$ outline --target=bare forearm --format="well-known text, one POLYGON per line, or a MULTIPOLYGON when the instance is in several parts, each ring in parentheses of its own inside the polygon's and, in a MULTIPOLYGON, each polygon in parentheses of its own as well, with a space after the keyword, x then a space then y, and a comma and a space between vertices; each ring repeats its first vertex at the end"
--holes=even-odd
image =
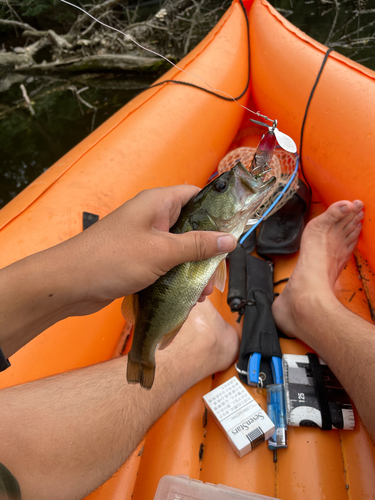
POLYGON ((308 324, 307 337, 303 340, 312 347, 330 367, 342 384, 352 399, 367 430, 375 442, 375 388, 374 384, 375 376, 375 326, 349 311, 337 301, 327 305, 317 305, 315 311, 315 321, 308 324))
POLYGON ((69 301, 72 271, 68 268, 63 269, 62 254, 58 246, 46 251, 33 255, 0 270, 0 288, 2 292, 2 299, 0 305, 0 345, 5 355, 9 357, 40 333, 53 324, 69 315, 70 311, 68 305, 69 301))
POLYGON ((0 394, 2 449, 0 453, 0 460, 17 479, 20 485, 23 500, 32 499, 81 499, 104 482, 120 467, 135 448, 147 430, 194 382, 187 373, 177 379, 173 367, 173 360, 169 359, 168 366, 162 363, 158 369, 159 373, 152 391, 148 392, 138 386, 129 386, 126 381, 126 359, 116 359, 100 365, 3 391, 0 394))
POLYGON ((235 330, 222 319, 211 303, 207 300, 195 307, 171 346, 156 353, 156 373, 154 385, 149 392, 138 385, 128 385, 126 379, 126 359, 120 358, 80 370, 0 391, 0 429, 1 441, 0 460, 18 480, 24 500, 60 500, 80 499, 98 487, 118 469, 135 448, 148 429, 183 393, 200 380, 213 373, 227 368, 238 356, 239 340, 235 330))
POLYGON ((182 206, 200 190, 192 186, 177 186, 144 191, 80 234, 56 246, 22 260, 0 271, 0 288, 2 295, 0 306, 0 345, 7 358, 44 330, 56 322, 69 316, 90 314, 99 310, 118 298, 135 293, 147 287, 173 267, 183 262, 203 259, 227 253, 235 247, 237 240, 232 236, 210 231, 193 231, 178 235, 169 233, 169 229, 176 221, 182 206))

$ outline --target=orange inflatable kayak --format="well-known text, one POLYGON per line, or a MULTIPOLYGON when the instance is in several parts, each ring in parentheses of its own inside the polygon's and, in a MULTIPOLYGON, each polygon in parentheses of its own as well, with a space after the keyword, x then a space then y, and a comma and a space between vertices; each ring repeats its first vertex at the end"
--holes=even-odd
MULTIPOLYGON (((0 211, 1 267, 67 239, 82 231, 82 212, 105 216, 143 189, 187 183, 204 186, 228 151, 237 147, 256 146, 263 130, 249 122, 250 115, 238 103, 278 120, 278 128, 292 137, 299 144, 303 119, 309 97, 327 49, 304 34, 279 15, 265 0, 245 1, 250 29, 250 74, 248 60, 249 41, 246 18, 239 1, 235 0, 216 27, 179 65, 189 73, 173 68, 159 80, 176 80, 202 85, 190 72, 204 79, 212 89, 218 89, 238 98, 237 103, 185 85, 165 83, 140 94, 49 169, 0 211)), ((152 500, 162 476, 182 474, 205 482, 224 485, 285 500, 340 499, 361 500, 375 498, 375 448, 357 416, 355 431, 323 431, 315 428, 289 428, 290 447, 280 452, 277 463, 265 444, 240 459, 232 450, 225 436, 211 417, 203 424, 203 395, 236 374, 235 367, 197 384, 169 409, 147 434, 145 440, 116 475, 88 497, 92 500, 152 500)), ((312 217, 323 211, 328 204, 340 199, 363 199, 366 209, 363 230, 358 249, 337 282, 336 293, 345 306, 372 322, 375 291, 372 272, 375 268, 375 235, 371 222, 375 214, 373 152, 375 128, 375 73, 333 52, 329 56, 306 117, 302 158, 307 178, 313 189, 312 217)), ((116 346, 125 324, 120 311, 120 300, 94 315, 64 320, 40 335, 11 358, 12 367, 0 375, 0 388, 7 387, 107 360, 116 355, 116 346)), ((294 254, 290 257, 275 257, 275 281, 290 276, 298 257, 294 254)), ((236 319, 220 294, 215 291, 212 301, 227 321, 234 325, 236 319)), ((298 341, 281 339, 283 353, 304 354, 307 348, 298 341)), ((265 408, 265 398, 253 388, 247 388, 255 400, 265 408)))

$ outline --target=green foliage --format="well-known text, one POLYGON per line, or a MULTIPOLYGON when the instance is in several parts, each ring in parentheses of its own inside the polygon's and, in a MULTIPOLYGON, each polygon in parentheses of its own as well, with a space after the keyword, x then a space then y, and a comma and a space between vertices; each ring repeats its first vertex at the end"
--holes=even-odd
POLYGON ((57 3, 55 0, 25 0, 19 7, 18 9, 21 16, 32 17, 38 16, 46 13, 52 10, 51 8, 57 3))
MULTIPOLYGON (((58 0, 9 0, 8 5, 4 3, 0 9, 0 18, 17 20, 20 18, 34 27, 41 30, 56 29, 63 32, 67 30, 71 24, 77 18, 77 11, 58 0)), ((9 32, 9 27, 1 27, 0 32, 9 32)))

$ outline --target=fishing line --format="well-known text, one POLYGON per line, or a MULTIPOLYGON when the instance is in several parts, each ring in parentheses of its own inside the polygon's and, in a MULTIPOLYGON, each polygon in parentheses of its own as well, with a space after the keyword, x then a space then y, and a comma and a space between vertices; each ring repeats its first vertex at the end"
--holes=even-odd
MULTIPOLYGON (((192 87, 206 92, 213 95, 226 101, 234 101, 241 106, 237 101, 239 99, 245 94, 248 89, 250 82, 250 34, 249 21, 247 15, 247 13, 242 0, 239 0, 242 9, 245 17, 247 32, 247 41, 248 77, 246 85, 244 90, 236 98, 230 97, 226 97, 215 92, 204 88, 194 84, 182 81, 174 80, 165 80, 161 82, 152 85, 144 89, 153 88, 160 85, 166 83, 171 83, 180 84, 192 87)), ((258 113, 252 112, 269 120, 268 118, 258 113)))
POLYGON ((296 164, 295 169, 292 174, 286 185, 284 187, 280 193, 271 205, 265 212, 257 222, 242 236, 239 243, 242 245, 245 240, 274 208, 280 200, 290 186, 292 182, 298 171, 299 163, 299 157, 300 156, 296 155, 297 161, 296 159, 296 164))
POLYGON ((144 46, 128 34, 118 29, 103 22, 79 6, 72 3, 67 0, 59 0, 62 2, 79 10, 101 25, 109 29, 119 33, 145 51, 162 58, 178 70, 201 80, 210 90, 191 83, 173 80, 166 80, 150 86, 144 90, 151 88, 167 83, 175 83, 193 87, 207 92, 227 101, 233 101, 242 108, 256 115, 261 117, 267 121, 274 121, 263 115, 258 111, 256 112, 239 103, 238 101, 246 92, 248 88, 250 79, 250 55, 249 32, 249 24, 245 7, 244 6, 242 0, 239 0, 242 8, 244 12, 247 26, 248 42, 248 67, 249 67, 247 84, 244 91, 239 96, 235 97, 226 92, 211 86, 201 77, 181 68, 165 56, 144 46), (219 92, 224 95, 217 94, 219 92))
POLYGON ((271 211, 276 205, 281 198, 285 193, 291 184, 298 171, 299 163, 301 167, 301 172, 310 192, 310 195, 312 195, 312 189, 309 183, 306 178, 303 167, 302 162, 302 151, 304 131, 307 116, 310 105, 317 86, 326 63, 328 59, 330 53, 335 49, 329 48, 326 52, 319 71, 317 77, 313 86, 307 103, 303 120, 301 128, 300 147, 299 155, 300 156, 296 155, 297 159, 295 169, 291 177, 288 182, 275 200, 267 210, 257 222, 242 236, 240 240, 241 245, 246 239, 271 211))
MULTIPOLYGON (((128 34, 116 28, 105 23, 83 9, 83 8, 72 3, 67 0, 59 0, 64 3, 79 10, 101 25, 109 29, 119 33, 143 50, 163 59, 178 70, 202 81, 209 89, 188 82, 173 80, 165 80, 145 88, 144 90, 162 85, 166 83, 178 84, 192 87, 204 91, 224 100, 228 101, 232 101, 244 109, 268 121, 274 122, 275 121, 263 115, 258 111, 256 112, 239 103, 238 100, 245 94, 248 89, 250 81, 250 52, 249 29, 249 23, 246 10, 242 0, 239 0, 240 4, 245 16, 247 31, 248 63, 248 77, 245 89, 241 92, 239 96, 235 97, 224 91, 215 88, 208 84, 203 78, 188 71, 178 66, 165 56, 144 46, 128 34)), ((257 227, 276 205, 288 189, 297 173, 299 165, 299 159, 297 155, 297 160, 295 169, 288 182, 280 193, 271 205, 257 222, 241 238, 240 243, 241 245, 253 230, 257 227)), ((317 81, 321 74, 320 70, 317 81)), ((313 90, 315 90, 316 83, 313 90)), ((312 94, 309 101, 311 101, 312 94)), ((306 119, 307 110, 305 116, 306 119)))

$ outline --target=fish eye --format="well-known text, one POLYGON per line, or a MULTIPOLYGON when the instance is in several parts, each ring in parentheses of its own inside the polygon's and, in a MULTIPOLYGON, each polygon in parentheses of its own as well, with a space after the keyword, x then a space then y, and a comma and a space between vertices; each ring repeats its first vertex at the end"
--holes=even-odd
POLYGON ((218 192, 222 192, 226 190, 227 186, 228 185, 226 181, 222 180, 218 180, 215 184, 215 190, 218 192))

